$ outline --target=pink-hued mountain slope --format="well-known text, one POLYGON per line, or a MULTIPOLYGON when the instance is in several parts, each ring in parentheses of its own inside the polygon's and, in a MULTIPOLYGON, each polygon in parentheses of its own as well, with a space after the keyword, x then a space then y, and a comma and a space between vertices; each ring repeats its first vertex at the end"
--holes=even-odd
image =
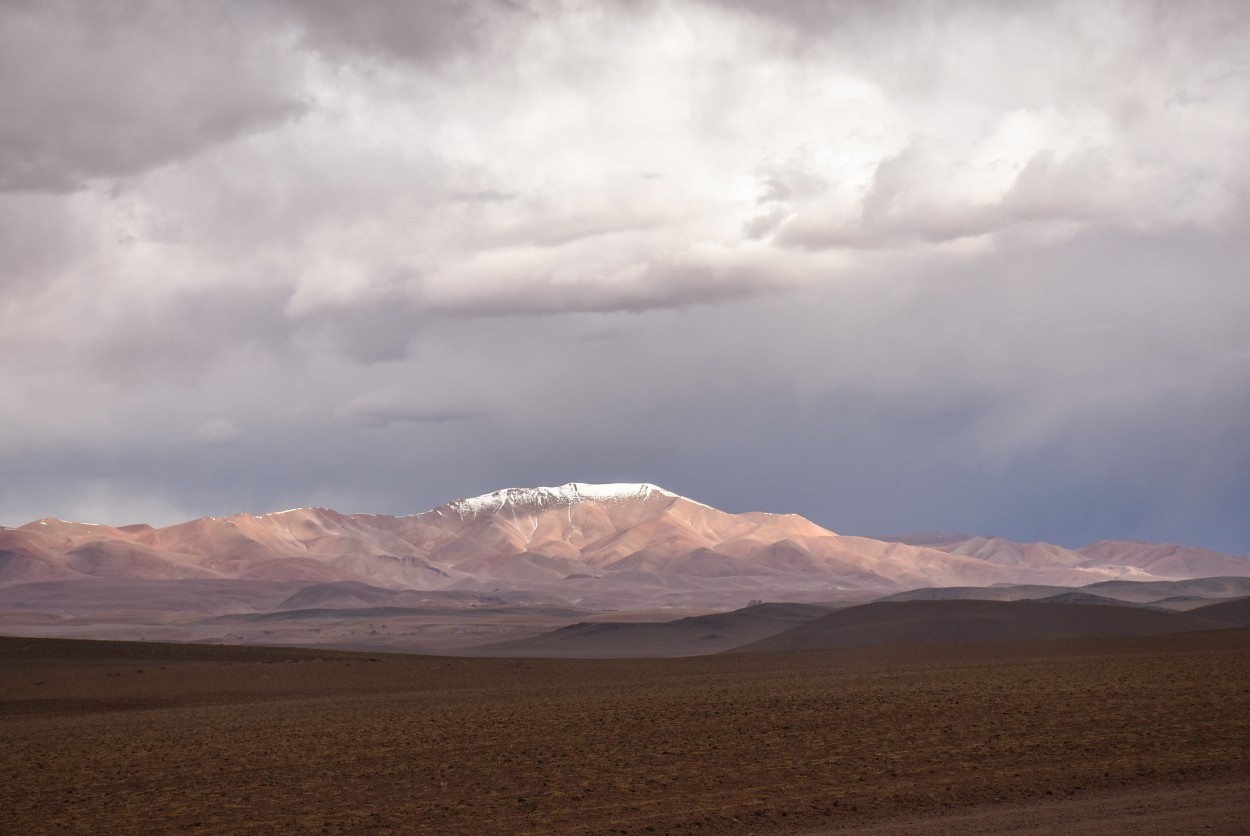
POLYGON ((758 513, 729 514, 648 484, 569 484, 558 487, 509 489, 455 502, 412 516, 346 515, 324 508, 306 508, 254 516, 207 517, 158 529, 141 524, 119 528, 43 519, 15 529, 0 528, 0 587, 34 582, 102 579, 148 581, 209 580, 324 583, 349 581, 392 589, 492 592, 521 590, 584 606, 729 605, 755 598, 806 600, 861 598, 918 587, 1030 583, 1075 586, 1116 578, 1140 580, 1218 575, 1250 575, 1250 559, 1172 546, 1100 543, 1083 550, 982 538, 951 539, 930 545, 837 535, 799 516, 758 513))

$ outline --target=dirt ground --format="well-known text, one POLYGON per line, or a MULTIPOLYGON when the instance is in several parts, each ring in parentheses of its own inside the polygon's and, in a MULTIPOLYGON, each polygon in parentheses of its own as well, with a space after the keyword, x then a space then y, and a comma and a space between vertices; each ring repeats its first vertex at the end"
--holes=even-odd
POLYGON ((1163 637, 615 661, 433 658, 274 649, 0 639, 0 833, 426 832, 435 833, 825 833, 1021 832, 1250 833, 1250 629, 1163 637))

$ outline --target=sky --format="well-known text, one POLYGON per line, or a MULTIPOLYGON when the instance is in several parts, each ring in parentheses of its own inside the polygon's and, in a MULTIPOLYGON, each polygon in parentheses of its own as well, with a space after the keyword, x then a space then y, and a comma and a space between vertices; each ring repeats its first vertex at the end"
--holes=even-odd
POLYGON ((1250 554, 1250 31, 1250 4, 1238 2, 755 2, 751 0, 432 2, 2 0, 0 33, 0 525, 48 516, 121 525, 317 505, 349 512, 408 514, 504 487, 587 482, 650 482, 728 511, 794 512, 848 535, 954 530, 1078 546, 1109 537, 1167 541, 1250 554))

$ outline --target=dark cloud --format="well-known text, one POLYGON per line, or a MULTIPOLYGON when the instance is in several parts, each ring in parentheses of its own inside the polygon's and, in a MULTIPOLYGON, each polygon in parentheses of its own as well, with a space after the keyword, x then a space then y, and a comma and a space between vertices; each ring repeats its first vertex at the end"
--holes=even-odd
POLYGON ((3 256, 4 269, 0 270, 0 290, 12 295, 29 293, 32 285, 36 286, 57 276, 92 246, 90 231, 75 222, 74 208, 54 195, 20 195, 0 193, 0 252, 3 256))
POLYGON ((350 58, 355 55, 376 56, 429 64, 481 46, 488 39, 526 22, 525 18, 532 13, 529 3, 512 0, 430 0, 418 3, 390 0, 347 4, 326 0, 295 0, 280 4, 301 25, 306 44, 325 53, 332 59, 350 58))
POLYGON ((204 2, 185 7, 145 0, 125 0, 103 4, 58 0, 18 2, 0 4, 0 112, 7 114, 0 124, 0 191, 61 191, 77 189, 89 178, 131 175, 298 114, 303 106, 293 87, 293 71, 272 60, 279 39, 266 33, 254 13, 238 2, 204 2))
POLYGON ((768 294, 784 285, 784 279, 760 274, 748 268, 723 268, 713 263, 679 263, 640 263, 624 277, 596 275, 594 268, 581 275, 565 267, 520 271, 497 283, 485 283, 471 290, 442 290, 433 292, 424 303, 430 310, 456 316, 525 316, 597 312, 638 312, 718 304, 732 299, 768 294))
POLYGON ((783 3, 774 3, 767 0, 701 0, 712 6, 752 15, 793 28, 795 32, 817 38, 827 35, 829 31, 864 24, 880 25, 902 14, 918 17, 927 16, 938 7, 933 4, 898 2, 891 0, 869 4, 858 3, 847 0, 793 0, 783 3))
POLYGON ((324 334, 332 346, 350 360, 361 363, 375 363, 400 360, 406 357, 418 331, 419 315, 406 300, 384 301, 321 314, 314 318, 310 330, 324 334))
POLYGON ((419 392, 383 390, 366 393, 352 400, 338 411, 337 416, 340 420, 365 426, 384 427, 399 423, 440 424, 480 417, 486 413, 480 408, 447 404, 431 403, 432 398, 419 392))
POLYGON ((84 347, 92 356, 83 359, 108 379, 136 381, 184 376, 194 378, 224 361, 252 351, 281 355, 291 351, 296 325, 282 313, 287 296, 276 288, 261 286, 228 293, 188 290, 151 307, 142 297, 130 298, 128 309, 118 312, 116 321, 108 323, 104 333, 94 338, 84 347))

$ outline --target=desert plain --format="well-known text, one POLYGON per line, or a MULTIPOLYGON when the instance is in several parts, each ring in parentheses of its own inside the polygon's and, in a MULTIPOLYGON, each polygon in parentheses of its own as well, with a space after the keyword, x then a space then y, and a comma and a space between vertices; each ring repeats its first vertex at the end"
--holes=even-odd
POLYGON ((1245 833, 1250 824, 1250 628, 1146 636, 938 643, 783 652, 735 653, 676 659, 575 659, 464 658, 281 648, 0 638, 0 833, 182 833, 281 832, 340 833, 1045 833, 1245 833))

